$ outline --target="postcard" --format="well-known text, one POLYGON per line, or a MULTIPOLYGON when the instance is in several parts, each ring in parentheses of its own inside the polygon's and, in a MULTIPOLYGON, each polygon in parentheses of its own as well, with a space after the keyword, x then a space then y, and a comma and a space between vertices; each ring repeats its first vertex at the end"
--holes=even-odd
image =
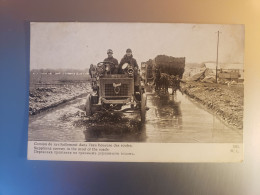
POLYGON ((30 27, 30 81, 29 104, 28 160, 94 161, 129 162, 239 162, 243 161, 244 65, 244 25, 232 24, 193 24, 171 23, 137 23, 43 22, 31 22, 30 27))

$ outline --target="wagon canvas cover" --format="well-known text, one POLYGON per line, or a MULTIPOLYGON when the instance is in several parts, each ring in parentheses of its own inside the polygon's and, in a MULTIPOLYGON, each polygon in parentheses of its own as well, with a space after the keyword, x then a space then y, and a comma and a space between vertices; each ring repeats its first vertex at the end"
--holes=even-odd
POLYGON ((31 22, 30 27, 30 76, 28 142, 28 160, 94 161, 137 162, 243 162, 244 66, 244 25, 210 24, 151 23, 69 22, 31 22), (105 59, 113 61, 110 65, 105 59))

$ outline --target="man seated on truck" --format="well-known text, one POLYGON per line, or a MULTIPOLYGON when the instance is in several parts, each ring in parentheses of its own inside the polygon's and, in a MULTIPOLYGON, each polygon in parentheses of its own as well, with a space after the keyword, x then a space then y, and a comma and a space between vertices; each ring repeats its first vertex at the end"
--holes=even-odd
POLYGON ((117 59, 113 57, 113 51, 110 49, 108 49, 107 54, 108 56, 105 60, 104 58, 104 62, 111 62, 114 64, 109 64, 110 66, 110 73, 113 74, 118 74, 118 70, 119 66, 118 65, 118 61, 117 59))
POLYGON ((139 95, 136 95, 136 96, 138 100, 140 99, 141 101, 140 84, 140 77, 138 73, 138 66, 137 62, 135 58, 133 58, 132 51, 131 49, 127 49, 126 52, 126 53, 122 59, 121 60, 119 64, 119 74, 123 74, 122 66, 126 63, 127 63, 133 67, 134 71, 134 87, 135 93, 139 92, 140 96, 139 98, 139 95))
POLYGON ((123 72, 122 68, 123 64, 127 63, 133 66, 134 69, 137 74, 138 72, 138 65, 136 59, 133 58, 132 51, 131 49, 127 49, 126 52, 126 53, 122 59, 121 60, 119 64, 119 73, 122 74, 123 72))

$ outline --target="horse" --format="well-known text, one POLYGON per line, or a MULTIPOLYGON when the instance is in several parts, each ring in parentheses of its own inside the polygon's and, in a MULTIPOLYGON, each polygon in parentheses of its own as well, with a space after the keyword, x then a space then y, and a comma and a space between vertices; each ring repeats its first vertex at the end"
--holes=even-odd
POLYGON ((170 76, 166 73, 161 73, 161 77, 160 77, 158 85, 159 85, 158 88, 159 86, 159 90, 161 90, 165 93, 168 93, 168 89, 170 84, 170 76))

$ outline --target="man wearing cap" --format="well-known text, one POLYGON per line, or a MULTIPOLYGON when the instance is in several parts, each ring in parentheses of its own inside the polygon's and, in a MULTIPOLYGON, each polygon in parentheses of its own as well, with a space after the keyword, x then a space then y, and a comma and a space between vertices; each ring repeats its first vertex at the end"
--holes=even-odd
MULTIPOLYGON (((123 71, 122 68, 123 64, 127 63, 133 66, 134 70, 134 84, 135 92, 140 92, 140 78, 138 74, 138 65, 136 59, 133 58, 132 51, 131 49, 127 49, 126 52, 126 53, 122 59, 121 60, 119 66, 119 73, 121 73, 122 75, 123 71)), ((140 99, 139 97, 138 99, 140 99)))
POLYGON ((113 51, 110 49, 109 48, 107 52, 108 56, 105 60, 104 58, 104 62, 111 62, 114 64, 110 64, 111 68, 111 73, 114 74, 118 74, 118 70, 119 68, 118 64, 118 60, 113 57, 113 51))
POLYGON ((137 61, 133 58, 132 51, 131 49, 127 49, 126 52, 126 53, 122 59, 121 60, 119 66, 119 72, 122 73, 122 68, 123 64, 127 63, 133 66, 136 73, 138 69, 138 66, 137 61))

